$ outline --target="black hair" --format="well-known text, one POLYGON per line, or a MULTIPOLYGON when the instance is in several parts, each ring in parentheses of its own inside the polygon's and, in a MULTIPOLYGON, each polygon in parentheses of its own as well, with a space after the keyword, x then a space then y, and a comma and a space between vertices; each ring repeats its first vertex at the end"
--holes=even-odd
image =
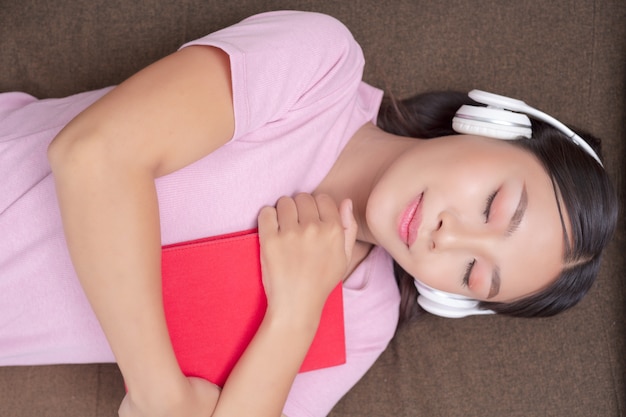
MULTIPOLYGON (((507 315, 522 317, 545 317, 554 315, 576 305, 590 289, 598 272, 602 253, 616 228, 618 207, 617 196, 607 173, 594 158, 555 128, 545 123, 532 120, 532 139, 521 138, 510 142, 513 146, 518 146, 534 155, 552 179, 555 190, 562 197, 563 209, 569 216, 571 227, 571 242, 565 235, 566 251, 564 260, 565 266, 552 284, 542 291, 509 303, 480 301, 479 307, 507 315)), ((381 105, 377 123, 380 128, 390 133, 410 137, 426 139, 458 134, 452 129, 452 120, 457 110, 464 104, 479 105, 466 94, 458 92, 427 92, 402 100, 386 97, 381 105)), ((414 285, 413 278, 394 261, 394 271, 401 295, 400 325, 419 315, 421 310, 417 303, 417 290, 414 285)), ((600 140, 586 133, 577 132, 600 156, 600 140)))

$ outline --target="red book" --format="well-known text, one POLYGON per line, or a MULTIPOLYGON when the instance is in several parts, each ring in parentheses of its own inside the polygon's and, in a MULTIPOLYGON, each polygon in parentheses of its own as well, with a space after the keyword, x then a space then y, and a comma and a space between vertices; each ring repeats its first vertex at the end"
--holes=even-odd
MULTIPOLYGON (((185 375, 202 377, 220 386, 224 384, 230 372, 258 329, 265 313, 267 303, 261 278, 261 272, 258 235, 255 230, 242 232, 164 246, 162 253, 163 298, 166 318, 171 340, 180 366, 185 375)), ((327 299, 316 335, 299 372, 339 365, 346 361, 343 313, 342 286, 338 285, 327 299)))

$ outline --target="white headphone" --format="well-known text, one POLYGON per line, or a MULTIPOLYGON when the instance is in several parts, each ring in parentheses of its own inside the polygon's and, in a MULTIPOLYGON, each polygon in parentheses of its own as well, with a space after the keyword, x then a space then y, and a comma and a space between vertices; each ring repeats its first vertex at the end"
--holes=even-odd
MULTIPOLYGON (((520 137, 531 138, 532 132, 529 116, 545 122, 562 132, 574 143, 582 148, 589 154, 602 166, 600 159, 591 147, 578 135, 562 123, 550 116, 529 106, 522 101, 478 90, 473 90, 467 94, 477 102, 488 105, 488 107, 464 105, 458 110, 453 120, 453 128, 457 133, 478 135, 507 140, 516 139, 520 137)), ((485 310, 478 308, 479 301, 461 295, 453 294, 437 290, 426 285, 416 279, 415 285, 419 292, 418 303, 424 310, 436 315, 449 318, 459 318, 472 315, 495 314, 493 310, 485 310)))
POLYGON ((495 314, 495 311, 478 308, 479 301, 465 296, 444 292, 430 287, 418 280, 414 280, 414 283, 419 292, 417 300, 419 305, 428 312, 435 315, 448 318, 460 318, 472 315, 495 314))
POLYGON ((469 97, 478 102, 489 106, 485 107, 462 105, 453 119, 453 128, 456 132, 466 134, 473 134, 508 140, 521 137, 531 138, 532 132, 529 116, 547 123, 564 133, 571 141, 582 148, 596 160, 602 166, 600 159, 593 149, 583 139, 561 122, 519 100, 479 90, 473 90, 468 93, 469 97))

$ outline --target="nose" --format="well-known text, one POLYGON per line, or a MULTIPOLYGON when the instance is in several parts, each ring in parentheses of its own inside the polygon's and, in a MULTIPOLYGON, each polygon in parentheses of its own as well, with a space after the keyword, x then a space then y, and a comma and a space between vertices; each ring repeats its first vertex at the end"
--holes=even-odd
POLYGON ((449 251, 453 250, 470 252, 475 253, 484 253, 489 252, 496 242, 498 235, 492 231, 488 230, 485 224, 474 220, 470 221, 463 219, 451 212, 441 212, 438 218, 438 222, 435 229, 431 234, 431 249, 437 251, 449 251))

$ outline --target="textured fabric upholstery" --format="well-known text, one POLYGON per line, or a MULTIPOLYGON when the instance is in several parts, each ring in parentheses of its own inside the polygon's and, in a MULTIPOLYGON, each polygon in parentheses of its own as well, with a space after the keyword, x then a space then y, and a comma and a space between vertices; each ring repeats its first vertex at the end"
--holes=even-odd
MULTIPOLYGON (((440 2, 419 0, 364 1, 190 0, 4 0, 0 8, 0 92, 19 90, 41 97, 56 97, 117 83, 147 64, 175 50, 182 43, 235 22, 251 14, 274 9, 299 9, 326 12, 345 22, 362 45, 367 59, 365 80, 400 97, 426 90, 479 88, 520 98, 566 122, 603 138, 606 165, 620 193, 622 214, 624 210, 624 178, 626 131, 626 5, 624 1, 525 0, 506 2, 490 0, 440 2)), ((599 279, 581 305, 555 318, 526 320, 501 317, 476 317, 452 321, 427 315, 401 331, 372 369, 334 409, 331 417, 382 416, 563 416, 626 416, 625 238, 623 216, 616 235, 605 257, 599 279)), ((114 416, 124 392, 121 376, 114 364, 0 368, 0 416, 114 416)))

